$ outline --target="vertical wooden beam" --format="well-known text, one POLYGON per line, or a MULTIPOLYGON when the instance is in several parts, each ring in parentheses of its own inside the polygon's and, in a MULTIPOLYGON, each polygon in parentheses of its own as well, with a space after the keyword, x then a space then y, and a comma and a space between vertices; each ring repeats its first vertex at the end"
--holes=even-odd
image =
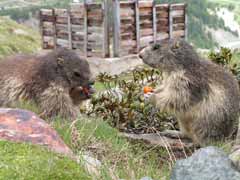
POLYGON ((104 12, 103 17, 103 29, 104 33, 103 40, 104 40, 103 47, 103 57, 108 57, 110 56, 109 45, 109 34, 110 36, 109 31, 109 7, 108 7, 109 5, 108 0, 104 0, 104 2, 102 2, 102 11, 104 12))
POLYGON ((156 43, 157 37, 157 28, 156 13, 156 5, 155 7, 156 3, 155 0, 153 0, 152 11, 152 15, 153 15, 152 19, 153 23, 153 42, 156 43))
POLYGON ((57 39, 56 24, 56 18, 55 9, 52 9, 52 13, 54 21, 53 19, 53 37, 54 45, 54 49, 57 49, 57 39))
POLYGON ((188 38, 188 17, 187 8, 187 4, 185 4, 184 14, 185 18, 185 22, 184 29, 185 32, 184 37, 186 41, 188 38))
POLYGON ((88 1, 84 0, 84 5, 83 3, 84 9, 84 53, 85 57, 88 57, 88 52, 87 48, 88 40, 88 12, 87 14, 88 7, 87 2, 88 1))
POLYGON ((114 31, 113 42, 114 57, 118 57, 119 56, 120 46, 120 5, 119 0, 113 0, 113 24, 114 22, 113 31, 114 31))
POLYGON ((72 30, 71 17, 70 12, 71 14, 70 10, 67 10, 68 22, 68 37, 69 49, 72 49, 72 30))
POLYGON ((172 10, 172 6, 170 3, 169 10, 169 39, 172 39, 173 37, 173 19, 172 10))
POLYGON ((44 33, 43 26, 42 11, 40 8, 39 15, 39 21, 40 19, 39 26, 39 31, 41 35, 41 43, 42 49, 46 49, 44 47, 44 35, 43 31, 44 33))
POLYGON ((139 18, 140 20, 139 15, 139 1, 137 0, 135 0, 135 20, 136 28, 135 26, 136 34, 136 41, 137 49, 137 53, 139 53, 140 49, 140 25, 139 18))

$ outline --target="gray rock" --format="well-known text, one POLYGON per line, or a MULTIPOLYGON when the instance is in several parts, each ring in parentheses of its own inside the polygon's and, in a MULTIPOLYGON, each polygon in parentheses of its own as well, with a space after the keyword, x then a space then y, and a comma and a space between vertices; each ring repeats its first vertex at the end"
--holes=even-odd
POLYGON ((154 180, 150 177, 146 176, 144 177, 143 177, 139 180, 154 180))
POLYGON ((171 180, 240 180, 240 172, 238 172, 232 162, 225 153, 221 150, 215 147, 208 147, 200 149, 196 152, 190 157, 186 159, 177 161, 176 164, 173 169, 171 176, 171 180))

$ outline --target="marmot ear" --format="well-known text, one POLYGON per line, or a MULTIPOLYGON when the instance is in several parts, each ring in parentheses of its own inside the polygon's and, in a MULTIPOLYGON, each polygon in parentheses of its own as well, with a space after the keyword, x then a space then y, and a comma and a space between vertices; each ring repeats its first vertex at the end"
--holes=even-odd
POLYGON ((180 41, 176 41, 176 43, 175 41, 172 47, 172 49, 178 49, 180 46, 180 41))
POLYGON ((64 64, 64 59, 59 57, 57 59, 57 63, 59 66, 63 66, 64 64))

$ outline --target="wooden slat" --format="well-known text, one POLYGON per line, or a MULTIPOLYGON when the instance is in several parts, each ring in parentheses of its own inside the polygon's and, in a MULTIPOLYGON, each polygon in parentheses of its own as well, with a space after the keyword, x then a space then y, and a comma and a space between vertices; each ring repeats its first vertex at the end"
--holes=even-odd
POLYGON ((139 1, 137 0, 135 2, 135 20, 136 28, 135 26, 136 34, 136 51, 139 52, 140 50, 140 27, 139 12, 139 1))
POLYGON ((157 12, 159 10, 167 10, 168 12, 169 8, 169 4, 156 4, 156 8, 157 12))
POLYGON ((103 39, 104 41, 103 46, 103 57, 110 57, 110 48, 109 44, 110 46, 109 31, 110 33, 109 26, 109 15, 108 0, 104 0, 103 8, 102 8, 104 12, 103 27, 102 27, 104 32, 104 36, 103 39))
POLYGON ((170 5, 169 10, 169 38, 172 39, 173 35, 173 23, 172 10, 172 5, 170 5))
MULTIPOLYGON (((113 20, 114 24, 113 31, 114 29, 113 45, 114 57, 118 57, 119 56, 120 42, 120 5, 118 0, 113 0, 113 10, 114 8, 113 15, 113 20)), ((122 6, 122 1, 121 3, 121 8, 122 6)))
POLYGON ((152 10, 152 14, 153 28, 153 42, 156 43, 157 37, 156 38, 157 34, 157 27, 156 12, 156 5, 155 1, 153 1, 152 10))
POLYGON ((160 40, 168 39, 169 37, 169 33, 157 33, 157 41, 160 40))
POLYGON ((139 8, 145 7, 144 8, 146 7, 151 8, 152 8, 153 4, 152 1, 140 1, 139 4, 139 8))
POLYGON ((181 3, 177 4, 172 4, 171 6, 172 10, 184 10, 185 6, 185 4, 181 3))
POLYGON ((68 13, 68 37, 69 45, 69 49, 72 49, 72 33, 71 22, 71 18, 69 10, 68 13))
POLYGON ((185 30, 185 34, 184 37, 185 35, 185 40, 187 40, 188 36, 188 28, 187 30, 188 24, 188 16, 187 9, 187 5, 185 5, 184 14, 185 20, 184 25, 185 23, 184 32, 185 30))
POLYGON ((88 39, 88 21, 87 14, 88 16, 87 11, 87 7, 86 0, 84 0, 84 6, 83 4, 84 8, 84 56, 87 57, 88 57, 87 45, 88 39))

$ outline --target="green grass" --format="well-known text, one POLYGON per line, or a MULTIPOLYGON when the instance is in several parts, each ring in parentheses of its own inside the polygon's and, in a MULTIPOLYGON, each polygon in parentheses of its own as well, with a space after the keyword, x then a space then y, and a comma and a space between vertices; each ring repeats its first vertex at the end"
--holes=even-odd
POLYGON ((0 58, 18 53, 26 53, 26 54, 35 52, 41 48, 41 44, 40 37, 39 33, 32 30, 22 25, 17 24, 16 22, 7 18, 1 17, 0 18, 0 25, 1 23, 0 30, 0 58), (19 33, 15 31, 20 31, 20 33, 19 33))
MULTIPOLYGON (((147 146, 146 144, 138 142, 130 142, 120 134, 117 130, 113 128, 106 122, 99 118, 90 118, 82 115, 73 125, 72 122, 58 118, 51 122, 47 120, 50 124, 59 134, 67 145, 73 150, 75 154, 81 154, 84 152, 91 152, 91 156, 92 156, 98 159, 102 162, 101 177, 98 179, 110 180, 114 179, 111 174, 127 180, 138 179, 145 176, 149 176, 155 179, 169 178, 170 174, 170 169, 168 155, 165 149, 155 146, 147 146), (109 172, 110 169, 112 173, 109 172)), ((35 164, 33 165, 26 164, 30 171, 34 171, 34 169, 43 166, 43 159, 47 156, 41 148, 40 148, 38 156, 34 162, 30 162, 35 164)), ((38 114, 40 112, 34 103, 26 102, 20 102, 15 107, 26 109, 30 110, 38 114)), ((13 146, 13 148, 22 152, 26 150, 33 152, 38 148, 33 146, 9 143, 9 146, 13 146), (21 150, 21 149, 26 146, 26 149, 21 150)), ((15 151, 8 151, 10 152, 3 151, 0 157, 6 157, 11 154, 15 158, 15 151)), ((47 168, 49 168, 48 162, 45 162, 47 166, 45 170, 39 171, 39 176, 37 172, 34 176, 40 177, 45 173, 48 173, 47 168)), ((27 152, 21 156, 23 161, 32 161, 29 157, 29 153, 27 152)), ((21 161, 12 161, 12 166, 16 166, 16 169, 20 167, 21 161)), ((66 157, 63 161, 68 161, 65 163, 71 163, 66 157)), ((58 170, 52 168, 52 171, 57 171, 56 174, 59 174, 58 170)), ((9 176, 9 179, 14 179, 15 176, 9 176)), ((28 177, 26 172, 26 179, 31 176, 31 173, 28 177)), ((71 170, 78 172, 78 169, 71 170)), ((62 166, 59 171, 66 166, 62 166)), ((17 178, 21 174, 16 174, 17 178)), ((0 179, 2 177, 0 172, 0 179)), ((61 163, 58 164, 61 166, 61 163)), ((70 172, 70 176, 72 172, 70 172)))
POLYGON ((34 180, 42 180, 53 179, 70 180, 68 179, 74 180, 74 179, 78 180, 82 179, 87 180, 92 178, 87 174, 82 166, 73 161, 68 158, 49 152, 45 149, 34 146, 28 144, 24 144, 12 143, 4 141, 0 141, 0 180, 4 179, 11 180, 15 179, 34 180))
POLYGON ((77 133, 76 137, 71 136, 72 128, 70 128, 70 123, 67 121, 63 121, 60 119, 56 119, 52 124, 59 133, 63 138, 66 143, 78 154, 82 152, 89 151, 97 158, 103 163, 103 167, 101 177, 100 179, 112 179, 109 173, 109 169, 111 169, 115 175, 116 175, 120 178, 127 179, 140 179, 141 177, 148 176, 152 177, 154 179, 160 179, 164 177, 169 177, 170 170, 168 164, 168 157, 167 153, 164 149, 157 147, 148 147, 141 143, 130 143, 128 140, 121 136, 117 130, 111 127, 105 122, 100 119, 90 118, 86 117, 82 117, 77 121, 73 127, 77 129, 77 133))

